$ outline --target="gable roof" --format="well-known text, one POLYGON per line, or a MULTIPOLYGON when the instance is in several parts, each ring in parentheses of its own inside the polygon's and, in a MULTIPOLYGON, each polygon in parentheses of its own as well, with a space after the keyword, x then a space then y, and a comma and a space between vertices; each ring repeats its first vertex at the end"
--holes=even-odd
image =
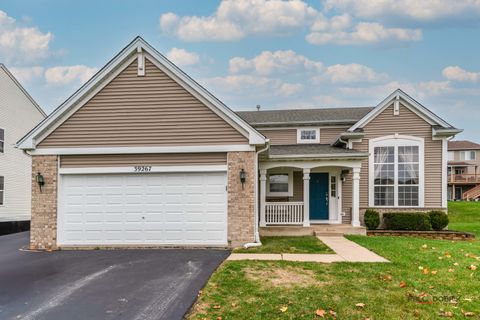
POLYGON ((434 130, 441 131, 445 129, 445 133, 453 133, 453 135, 462 131, 462 130, 454 127, 436 115, 400 89, 397 89, 393 92, 373 109, 355 124, 347 130, 351 132, 362 128, 377 116, 384 110, 389 107, 394 100, 398 99, 404 102, 403 105, 422 118, 431 125, 434 126, 434 130))
POLYGON ((260 127, 277 126, 281 125, 285 126, 308 125, 337 125, 342 124, 349 125, 353 125, 371 111, 375 107, 349 107, 347 108, 329 108, 307 109, 274 110, 258 111, 240 111, 236 113, 251 125, 260 127))
POLYGON ((460 150, 480 150, 480 144, 471 141, 465 140, 459 140, 457 141, 448 141, 448 149, 449 151, 460 150))
POLYGON ((37 110, 41 113, 43 117, 47 116, 45 112, 43 110, 36 102, 20 83, 13 75, 4 64, 0 63, 0 69, 1 69, 10 77, 13 82, 31 102, 37 110))
POLYGON ((45 119, 25 136, 17 142, 17 147, 22 149, 29 150, 34 149, 39 142, 62 123, 85 103, 88 98, 94 95, 107 84, 109 83, 111 77, 123 69, 127 63, 133 59, 140 53, 144 53, 149 59, 154 64, 188 91, 223 119, 248 138, 251 145, 263 145, 265 142, 265 137, 258 132, 234 112, 165 57, 143 39, 138 36, 123 49, 79 89, 57 108, 45 119))

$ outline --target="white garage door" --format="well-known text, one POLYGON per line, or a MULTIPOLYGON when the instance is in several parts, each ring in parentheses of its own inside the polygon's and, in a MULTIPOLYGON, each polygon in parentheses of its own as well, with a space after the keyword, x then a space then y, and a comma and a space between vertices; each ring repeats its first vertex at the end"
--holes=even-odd
POLYGON ((150 244, 181 245, 227 245, 227 205, 226 172, 210 172, 208 173, 173 173, 62 175, 60 190, 58 222, 58 245, 98 245, 135 244, 146 245, 150 244))

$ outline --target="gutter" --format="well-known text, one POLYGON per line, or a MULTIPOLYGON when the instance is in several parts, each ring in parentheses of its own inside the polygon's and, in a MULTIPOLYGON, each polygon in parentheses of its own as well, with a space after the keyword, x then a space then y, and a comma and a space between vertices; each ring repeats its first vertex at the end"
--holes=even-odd
POLYGON ((258 156, 259 154, 268 150, 270 146, 269 144, 270 140, 266 138, 266 145, 264 149, 259 150, 255 153, 254 178, 255 176, 254 193, 255 197, 254 206, 254 213, 255 217, 254 228, 254 235, 255 239, 253 243, 245 243, 243 246, 244 248, 257 247, 262 245, 259 234, 259 216, 258 193, 258 156))
POLYGON ((326 159, 330 159, 335 160, 342 159, 340 160, 356 159, 360 159, 367 158, 369 154, 367 153, 348 153, 346 154, 327 154, 329 155, 321 154, 306 154, 284 155, 271 155, 270 154, 269 159, 290 159, 303 158, 326 159))

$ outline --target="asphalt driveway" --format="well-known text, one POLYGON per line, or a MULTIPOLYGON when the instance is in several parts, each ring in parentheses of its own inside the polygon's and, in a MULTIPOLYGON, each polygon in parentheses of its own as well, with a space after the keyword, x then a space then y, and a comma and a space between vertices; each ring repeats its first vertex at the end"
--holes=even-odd
POLYGON ((181 319, 193 303, 200 289, 204 286, 210 275, 229 254, 227 250, 197 250, 183 249, 86 251, 28 252, 18 250, 27 245, 29 233, 24 232, 0 237, 0 319, 122 319, 136 320, 159 319, 181 319))

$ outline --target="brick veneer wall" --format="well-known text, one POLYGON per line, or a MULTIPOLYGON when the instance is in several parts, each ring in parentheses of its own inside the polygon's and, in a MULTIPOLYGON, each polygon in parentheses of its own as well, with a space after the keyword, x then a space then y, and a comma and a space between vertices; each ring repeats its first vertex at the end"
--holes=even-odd
POLYGON ((57 156, 32 156, 32 193, 30 247, 31 249, 56 250, 57 220, 57 156), (41 192, 36 180, 37 172, 43 175, 45 182, 41 192))
POLYGON ((254 207, 255 203, 254 199, 255 167, 255 152, 229 152, 227 156, 228 170, 228 241, 231 246, 236 247, 248 242, 254 242, 254 207), (247 174, 245 183, 243 189, 240 180, 240 174, 241 169, 245 170, 247 174))

